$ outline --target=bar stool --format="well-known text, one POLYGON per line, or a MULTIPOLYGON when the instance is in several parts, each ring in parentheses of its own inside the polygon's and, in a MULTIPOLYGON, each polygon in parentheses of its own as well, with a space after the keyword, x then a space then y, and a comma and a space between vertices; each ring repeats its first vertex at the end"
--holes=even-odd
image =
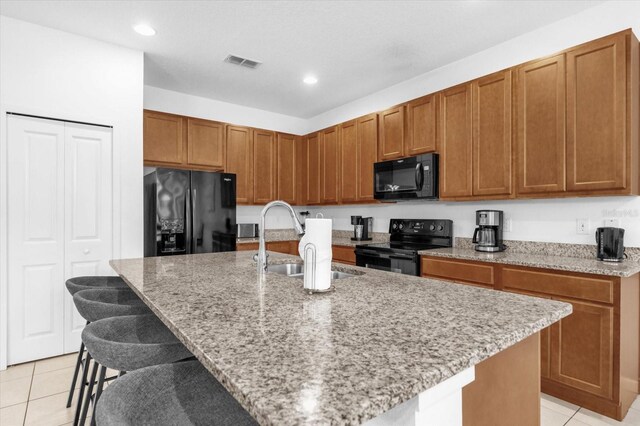
MULTIPOLYGON (((126 283, 122 278, 115 276, 81 276, 68 279, 65 284, 67 289, 72 296, 78 291, 88 289, 107 288, 130 289, 126 283)), ((73 377, 66 406, 70 407, 72 402, 75 389, 75 385, 77 381, 80 369, 83 364, 84 348, 84 343, 81 343, 76 363, 73 377)))
MULTIPOLYGON (((141 299, 137 296, 129 288, 108 288, 104 287, 81 290, 74 293, 73 298, 75 306, 82 317, 87 320, 87 324, 103 319, 118 316, 148 314, 151 312, 141 299)), ((92 357, 90 352, 87 352, 84 364, 74 419, 74 425, 78 424, 83 405, 84 389, 89 371, 89 367, 92 357)), ((77 379, 78 370, 74 374, 74 378, 72 386, 75 388, 75 383, 77 379)), ((67 407, 69 407, 73 396, 71 392, 67 407)), ((84 353, 84 341, 81 348, 84 353)), ((81 351, 79 358, 83 355, 81 351)))
POLYGON ((107 318, 87 325, 82 333, 82 339, 94 361, 86 399, 84 403, 80 420, 80 424, 84 424, 88 411, 90 398, 94 398, 94 412, 103 390, 106 372, 106 368, 127 372, 155 365, 171 363, 193 357, 191 353, 159 319, 153 314, 107 318), (99 363, 100 367, 95 394, 93 390, 99 363))
POLYGON ((98 426, 115 426, 165 424, 180 425, 206 425, 232 426, 257 425, 254 419, 198 361, 194 360, 145 368, 129 373, 112 383, 104 392, 98 404, 94 415, 98 426))

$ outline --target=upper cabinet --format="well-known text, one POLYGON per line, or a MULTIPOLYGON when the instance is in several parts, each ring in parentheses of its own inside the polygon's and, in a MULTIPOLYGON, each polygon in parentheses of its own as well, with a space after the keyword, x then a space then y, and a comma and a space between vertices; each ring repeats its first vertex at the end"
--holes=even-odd
POLYGON ((285 201, 291 204, 297 203, 296 178, 296 164, 297 160, 296 153, 296 140, 293 135, 277 133, 277 175, 276 179, 277 183, 277 199, 285 201))
POLYGON ((436 131, 437 123, 436 119, 437 103, 436 101, 437 97, 435 94, 422 97, 407 103, 406 108, 407 130, 406 135, 404 156, 412 156, 424 153, 436 151, 436 131))
POLYGON ((391 160, 404 157, 404 149, 405 125, 404 117, 405 111, 405 106, 401 105, 382 112, 378 113, 379 119, 379 147, 378 152, 380 161, 391 160))
POLYGON ((340 198, 343 203, 358 201, 358 122, 355 120, 340 124, 340 131, 339 156, 340 158, 339 174, 340 188, 340 198))
POLYGON ((339 180, 339 149, 338 126, 321 131, 322 136, 320 140, 320 145, 321 185, 321 202, 324 204, 337 204, 339 200, 338 190, 339 180))
POLYGON ((296 179, 296 195, 297 203, 303 205, 307 202, 307 189, 308 175, 307 171, 308 149, 308 142, 306 137, 296 136, 295 141, 295 151, 296 165, 295 169, 296 179))
POLYGON ((516 95, 517 125, 517 194, 525 194, 559 192, 565 190, 565 90, 565 63, 564 54, 526 64, 517 68, 516 95))
POLYGON ((224 166, 225 143, 224 142, 224 124, 218 122, 191 118, 187 118, 187 165, 222 170, 224 166))
POLYGON ((315 133, 308 135, 306 142, 307 159, 306 170, 307 177, 306 196, 306 200, 305 204, 321 204, 320 187, 320 183, 321 179, 320 174, 320 145, 321 133, 315 133))
POLYGON ((144 123, 143 140, 144 162, 150 165, 169 167, 183 165, 184 149, 186 145, 185 124, 184 125, 185 118, 180 116, 152 111, 144 110, 144 123))
POLYGON ((265 130, 253 129, 253 170, 254 204, 266 204, 276 199, 277 186, 276 183, 277 152, 276 141, 276 136, 274 132, 265 130))
MULTIPOLYGON (((638 81, 638 76, 628 84, 627 47, 627 34, 618 34, 587 44, 566 53, 567 72, 567 189, 571 191, 614 189, 623 189, 628 185, 627 178, 628 169, 627 165, 629 137, 627 93, 638 81)), ((634 126, 637 132, 638 125, 637 120, 634 126)), ((636 60, 638 49, 634 49, 636 60)))
POLYGON ((512 107, 511 70, 507 70, 477 80, 472 83, 473 112, 472 116, 473 138, 473 196, 511 195, 512 191, 512 120, 511 113, 512 107))
POLYGON ((244 127, 228 125, 226 129, 226 159, 225 172, 236 174, 236 198, 238 204, 252 204, 254 187, 253 182, 253 149, 251 137, 251 129, 244 127))
POLYGON ((440 158, 440 198, 445 198, 467 197, 472 195, 472 121, 471 84, 464 84, 444 91, 440 94, 440 118, 438 127, 440 158))
POLYGON ((371 114, 357 119, 357 190, 358 192, 357 201, 374 201, 374 182, 373 178, 374 172, 374 165, 378 157, 378 118, 377 114, 371 114))

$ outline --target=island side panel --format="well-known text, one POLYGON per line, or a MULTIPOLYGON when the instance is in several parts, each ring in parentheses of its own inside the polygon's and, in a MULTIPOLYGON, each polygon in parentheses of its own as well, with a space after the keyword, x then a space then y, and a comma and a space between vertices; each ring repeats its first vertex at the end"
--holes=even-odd
POLYGON ((540 334, 539 332, 476 365, 475 381, 464 387, 462 392, 463 420, 463 426, 509 426, 513 425, 528 426, 540 426, 540 334))

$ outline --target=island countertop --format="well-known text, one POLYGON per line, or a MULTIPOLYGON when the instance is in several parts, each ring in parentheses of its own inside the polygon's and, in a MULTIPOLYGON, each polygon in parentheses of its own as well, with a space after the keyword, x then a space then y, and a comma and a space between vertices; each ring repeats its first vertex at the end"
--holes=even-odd
MULTIPOLYGON (((224 253, 117 260, 110 261, 112 266, 159 317, 261 425, 332 424, 359 424, 382 413, 528 337, 571 313, 571 304, 410 276, 335 264, 334 268, 365 274, 335 281, 335 291, 311 295, 303 291, 301 280, 271 273, 259 280, 251 252, 224 253)), ((292 256, 270 253, 271 263, 301 260, 292 256)))

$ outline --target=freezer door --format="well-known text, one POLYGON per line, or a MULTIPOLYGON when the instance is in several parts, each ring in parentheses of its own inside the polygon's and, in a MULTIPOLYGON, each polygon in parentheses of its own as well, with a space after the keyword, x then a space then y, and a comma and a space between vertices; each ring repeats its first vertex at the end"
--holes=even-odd
POLYGON ((234 251, 236 247, 236 174, 191 171, 191 185, 192 239, 191 253, 204 253, 234 251))
POLYGON ((151 226, 155 229, 156 247, 156 256, 183 254, 187 253, 190 242, 188 205, 189 197, 189 171, 158 168, 155 173, 155 186, 150 176, 148 189, 155 190, 155 216, 147 215, 145 227, 151 226))

